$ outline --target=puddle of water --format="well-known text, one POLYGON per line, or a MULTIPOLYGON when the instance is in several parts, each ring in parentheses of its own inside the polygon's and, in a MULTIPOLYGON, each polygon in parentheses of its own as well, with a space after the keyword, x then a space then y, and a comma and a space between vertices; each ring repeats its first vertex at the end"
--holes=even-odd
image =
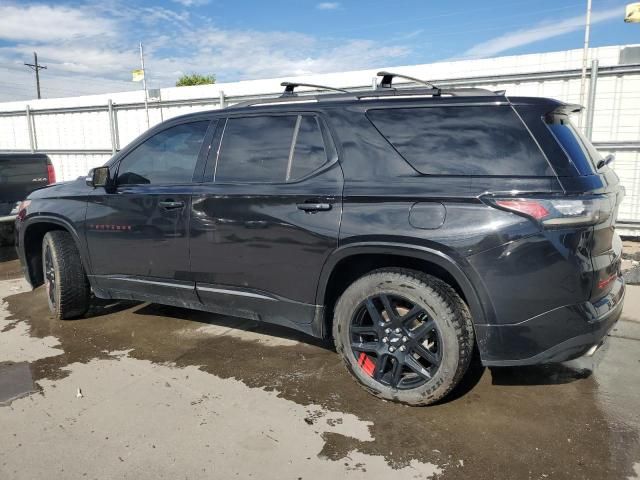
POLYGON ((12 401, 21 398, 37 391, 32 378, 28 362, 13 363, 11 362, 4 362, 0 364, 0 406, 5 406, 10 405, 12 401))
MULTIPOLYGON (((36 290, 7 298, 11 318, 17 325, 25 325, 31 337, 40 338, 55 337, 65 354, 36 360, 31 368, 37 381, 62 381, 70 374, 69 365, 86 364, 96 359, 113 360, 108 352, 127 351, 130 358, 183 370, 195 368, 216 378, 238 380, 251 389, 260 389, 296 404, 354 416, 368 425, 369 437, 347 435, 339 430, 319 430, 323 443, 317 454, 334 461, 351 458, 355 454, 384 458, 385 463, 395 469, 409 468, 413 465, 437 465, 441 470, 438 479, 469 477, 478 479, 509 478, 625 478, 633 474, 633 464, 640 456, 637 428, 619 419, 614 422, 598 397, 598 386, 594 378, 581 370, 565 367, 545 367, 512 371, 486 370, 474 388, 455 399, 429 408, 411 408, 378 400, 369 395, 353 382, 330 347, 297 333, 281 328, 176 308, 138 305, 104 307, 97 317, 67 322, 57 322, 50 318, 42 292, 36 290), (275 342, 264 341, 265 336, 275 337, 275 342)), ((613 384, 625 381, 628 371, 617 371, 609 365, 607 371, 613 384)), ((338 421, 338 417, 319 420, 307 414, 312 429, 319 422, 338 421)), ((640 400, 636 399, 627 407, 640 409, 640 400)))

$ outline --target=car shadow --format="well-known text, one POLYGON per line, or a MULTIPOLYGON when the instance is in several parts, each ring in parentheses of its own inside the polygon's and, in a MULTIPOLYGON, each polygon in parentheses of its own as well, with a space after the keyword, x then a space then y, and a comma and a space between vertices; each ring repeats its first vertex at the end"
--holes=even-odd
MULTIPOLYGON (((129 310, 131 314, 152 317, 166 317, 200 323, 204 325, 213 325, 227 329, 234 329, 298 342, 318 347, 335 352, 333 341, 319 339, 287 327, 259 321, 166 305, 128 301, 94 299, 92 306, 85 318, 98 317, 129 310)), ((458 400, 472 391, 481 380, 486 372, 490 372, 492 385, 504 386, 533 386, 566 384, 588 378, 592 373, 591 369, 581 367, 573 362, 532 366, 510 367, 483 367, 477 347, 473 354, 470 366, 458 385, 445 397, 436 404, 445 404, 458 400)))
POLYGON ((490 368, 493 385, 512 386, 522 386, 557 385, 570 383, 591 377, 593 370, 568 363, 558 363, 556 364, 547 364, 530 366, 510 367, 494 367, 490 368))
POLYGON ((7 262, 15 260, 17 260, 17 253, 15 247, 11 246, 2 246, 4 247, 0 247, 0 262, 7 262))
POLYGON ((202 311, 172 306, 156 304, 146 304, 132 313, 139 315, 162 316, 191 321, 209 325, 214 325, 225 328, 236 329, 299 342, 335 351, 332 341, 328 341, 316 338, 291 328, 261 321, 223 315, 202 311))
POLYGON ((94 297, 91 301, 91 306, 83 318, 86 319, 104 316, 121 312, 125 310, 130 309, 142 304, 142 302, 136 301, 119 300, 109 299, 99 299, 94 297))

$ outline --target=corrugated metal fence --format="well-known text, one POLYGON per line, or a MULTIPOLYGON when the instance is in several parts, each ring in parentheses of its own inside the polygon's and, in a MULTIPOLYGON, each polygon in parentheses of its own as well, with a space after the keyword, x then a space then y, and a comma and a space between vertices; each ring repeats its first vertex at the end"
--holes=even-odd
MULTIPOLYGON (((86 174, 90 168, 103 164, 113 153, 139 135, 146 127, 146 115, 143 103, 114 103, 109 99, 105 104, 79 107, 35 109, 0 111, 0 151, 32 151, 48 153, 52 160, 60 180, 69 180, 86 174)), ((587 108, 583 118, 583 128, 603 155, 611 153, 617 155, 613 166, 628 192, 619 214, 619 225, 625 233, 637 235, 640 230, 640 64, 606 66, 601 68, 595 60, 589 72, 589 93, 585 103, 587 108)), ((535 96, 550 97, 571 103, 579 103, 580 70, 576 69, 457 78, 431 79, 440 86, 473 86, 506 91, 511 96, 535 96)), ((276 97, 280 92, 248 96, 225 96, 221 90, 218 97, 181 100, 158 100, 149 102, 150 125, 155 124, 174 116, 199 110, 208 110, 254 98, 276 97)), ((353 86, 347 89, 358 90, 372 87, 368 84, 353 86)))

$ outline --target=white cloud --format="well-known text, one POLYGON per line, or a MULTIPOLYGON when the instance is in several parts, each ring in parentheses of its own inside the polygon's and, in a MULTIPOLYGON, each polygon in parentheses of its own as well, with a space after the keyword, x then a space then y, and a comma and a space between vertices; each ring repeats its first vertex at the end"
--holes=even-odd
POLYGON ((321 2, 316 5, 316 8, 320 10, 335 10, 341 7, 339 2, 321 2))
POLYGON ((219 81, 225 81, 340 71, 357 68, 372 68, 378 65, 394 63, 411 52, 407 47, 390 41, 354 40, 323 38, 294 32, 266 31, 220 28, 209 19, 191 18, 188 12, 177 12, 168 8, 137 7, 120 0, 107 0, 90 7, 65 7, 37 5, 0 7, 0 39, 6 40, 0 48, 0 101, 34 98, 33 73, 23 65, 35 49, 38 53, 40 62, 49 68, 40 73, 44 97, 100 93, 137 89, 139 85, 130 83, 132 69, 139 68, 138 41, 143 40, 149 87, 154 88, 172 86, 182 73, 216 74, 219 81), (7 28, 5 17, 11 16, 13 23, 24 25, 25 16, 46 11, 53 14, 63 28, 48 24, 50 19, 38 20, 35 28, 7 28))
POLYGON ((201 6, 210 3, 210 0, 172 0, 173 2, 178 3, 185 7, 201 6))
POLYGON ((0 39, 16 41, 26 40, 35 41, 43 41, 66 40, 90 36, 111 35, 115 30, 115 23, 110 19, 93 16, 91 11, 81 8, 75 8, 63 6, 53 6, 38 4, 23 6, 7 4, 9 5, 0 5, 0 39))
MULTIPOLYGON (((553 20, 542 22, 536 25, 531 28, 518 30, 504 34, 490 40, 482 42, 469 49, 460 56, 464 58, 469 57, 473 58, 490 57, 509 50, 539 41, 573 32, 584 28, 585 20, 585 15, 579 15, 561 21, 553 20)), ((616 18, 622 18, 622 12, 620 8, 594 12, 591 19, 592 24, 598 23, 616 18)))

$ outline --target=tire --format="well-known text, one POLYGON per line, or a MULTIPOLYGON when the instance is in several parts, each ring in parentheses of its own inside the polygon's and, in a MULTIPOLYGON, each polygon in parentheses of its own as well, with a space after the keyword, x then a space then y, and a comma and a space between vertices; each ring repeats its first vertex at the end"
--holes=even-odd
POLYGON ((42 260, 45 285, 49 308, 56 319, 63 320, 81 317, 87 312, 90 302, 90 286, 82 265, 79 253, 72 237, 68 232, 57 230, 45 234, 42 245, 42 260))
POLYGON ((468 307, 452 287, 438 278, 416 271, 401 269, 382 269, 363 276, 348 287, 337 302, 334 315, 333 332, 337 352, 341 355, 347 369, 360 385, 372 394, 383 399, 415 406, 432 404, 444 398, 462 379, 472 359, 475 339, 471 317, 468 307))

